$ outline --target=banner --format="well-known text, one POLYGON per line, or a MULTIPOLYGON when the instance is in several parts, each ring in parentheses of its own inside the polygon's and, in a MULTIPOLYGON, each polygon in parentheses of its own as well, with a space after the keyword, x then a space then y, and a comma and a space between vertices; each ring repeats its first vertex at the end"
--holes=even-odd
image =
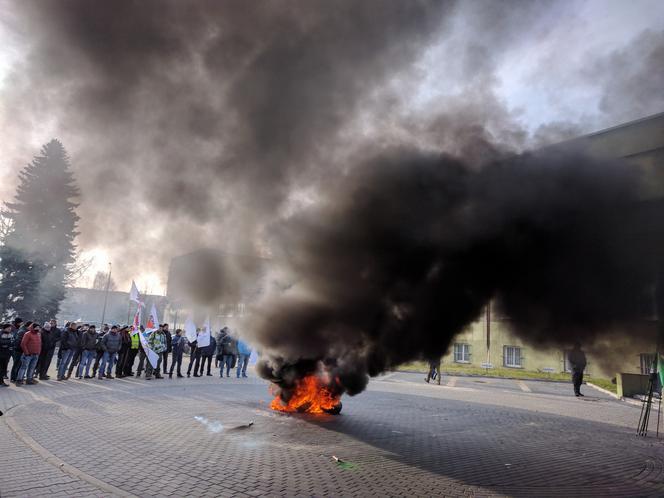
POLYGON ((141 313, 141 308, 142 307, 138 306, 131 327, 131 333, 132 337, 134 335, 140 331, 141 313))
POLYGON ((185 336, 190 343, 191 343, 197 340, 197 335, 196 328, 195 324, 190 316, 186 320, 184 326, 185 336))
POLYGON ((155 307, 154 302, 151 307, 150 313, 147 320, 145 328, 146 332, 150 332, 150 333, 159 328, 159 324, 156 307, 155 307))
POLYGON ((138 289, 134 281, 132 279, 132 283, 129 297, 131 301, 133 301, 142 306, 143 304, 140 300, 139 293, 138 289))
POLYGON ((201 333, 198 337, 198 344, 197 342, 199 348, 206 347, 210 345, 211 330, 210 329, 210 319, 208 315, 204 327, 201 333))

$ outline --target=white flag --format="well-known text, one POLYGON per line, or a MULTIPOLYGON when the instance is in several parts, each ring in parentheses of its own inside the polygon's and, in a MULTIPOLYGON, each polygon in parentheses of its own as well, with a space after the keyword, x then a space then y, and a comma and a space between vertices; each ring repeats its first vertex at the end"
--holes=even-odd
POLYGON ((211 335, 210 326, 210 319, 208 315, 205 323, 203 331, 201 333, 198 337, 198 344, 197 342, 198 347, 206 347, 210 345, 210 339, 211 335))
POLYGON ((185 335, 187 339, 190 343, 196 341, 197 339, 196 327, 190 315, 186 320, 184 326, 185 331, 185 335))
POLYGON ((154 369, 156 368, 158 363, 159 355, 156 353, 149 347, 148 340, 150 334, 147 330, 144 332, 139 334, 139 338, 144 351, 148 360, 154 369))
POLYGON ((132 283, 129 297, 131 301, 133 301, 137 303, 142 306, 143 304, 140 300, 139 292, 137 287, 134 281, 132 279, 132 283))
POLYGON ((152 303, 150 314, 146 323, 145 330, 150 333, 159 328, 159 322, 155 305, 152 303))

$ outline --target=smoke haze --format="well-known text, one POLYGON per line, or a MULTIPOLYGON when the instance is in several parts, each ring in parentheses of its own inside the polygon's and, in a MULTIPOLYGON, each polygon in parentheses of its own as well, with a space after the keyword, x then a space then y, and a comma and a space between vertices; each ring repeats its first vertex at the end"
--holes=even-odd
MULTIPOLYGON (((499 300, 520 334, 532 341, 563 343, 582 333, 589 340, 605 328, 634 317, 634 299, 625 298, 648 291, 652 236, 631 241, 623 227, 647 222, 636 208, 639 178, 621 164, 589 158, 582 151, 553 149, 523 156, 520 151, 662 109, 662 14, 656 2, 643 1, 629 11, 638 32, 615 29, 616 37, 593 45, 587 33, 608 32, 592 26, 585 2, 340 1, 247 2, 120 0, 3 1, 2 24, 21 48, 2 85, 0 115, 10 169, 2 174, 10 186, 18 168, 35 153, 34 145, 58 135, 69 151, 81 193, 79 246, 106 249, 115 263, 114 274, 121 286, 143 271, 165 272, 171 257, 208 245, 241 254, 267 254, 273 262, 264 297, 246 330, 269 357, 264 374, 280 374, 281 365, 335 358, 346 390, 358 393, 367 376, 423 353, 444 353, 451 336, 473 320, 490 297, 499 300)), ((200 289, 206 303, 223 294, 218 271, 200 289)))

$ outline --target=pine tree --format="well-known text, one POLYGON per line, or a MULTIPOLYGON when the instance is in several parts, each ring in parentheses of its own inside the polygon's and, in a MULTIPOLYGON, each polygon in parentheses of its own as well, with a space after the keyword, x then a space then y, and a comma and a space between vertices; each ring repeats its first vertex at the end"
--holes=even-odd
POLYGON ((7 318, 15 316, 42 322, 55 316, 64 297, 65 285, 75 258, 74 240, 77 235, 76 226, 79 219, 75 211, 78 205, 74 202, 80 194, 70 169, 69 159, 62 144, 54 139, 42 147, 41 153, 19 173, 19 182, 14 201, 6 204, 6 210, 3 214, 10 222, 11 228, 4 238, 0 253, 0 313, 7 318))

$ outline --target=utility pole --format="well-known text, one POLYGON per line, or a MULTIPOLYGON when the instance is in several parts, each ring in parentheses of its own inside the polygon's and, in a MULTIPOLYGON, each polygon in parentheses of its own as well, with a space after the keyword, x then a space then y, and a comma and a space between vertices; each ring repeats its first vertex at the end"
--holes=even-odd
POLYGON ((105 291, 103 308, 101 321, 100 326, 100 328, 103 328, 104 323, 107 304, 107 300, 110 286, 111 278, 112 265, 110 261, 108 264, 109 265, 109 269, 106 286, 105 291))

